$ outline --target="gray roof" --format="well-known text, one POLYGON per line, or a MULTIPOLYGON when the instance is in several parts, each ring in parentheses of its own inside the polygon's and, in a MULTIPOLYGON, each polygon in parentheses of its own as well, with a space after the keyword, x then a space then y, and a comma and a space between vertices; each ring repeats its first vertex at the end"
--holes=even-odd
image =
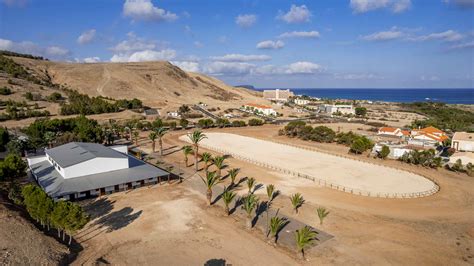
POLYGON ((74 193, 83 192, 100 188, 123 184, 130 182, 138 181, 161 176, 167 176, 169 173, 161 169, 148 164, 129 155, 125 155, 129 160, 129 168, 107 172, 65 179, 55 169, 48 160, 46 160, 30 166, 31 170, 36 177, 41 187, 52 197, 57 197, 67 195, 74 193))
POLYGON ((46 153, 58 164, 63 168, 96 158, 100 157, 103 158, 126 158, 126 155, 122 153, 112 149, 96 143, 72 142, 50 149, 46 150, 46 153))

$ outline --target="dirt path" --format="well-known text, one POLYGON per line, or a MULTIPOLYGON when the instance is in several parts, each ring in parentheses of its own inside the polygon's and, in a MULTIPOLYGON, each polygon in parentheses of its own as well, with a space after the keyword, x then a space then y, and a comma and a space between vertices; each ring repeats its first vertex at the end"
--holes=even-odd
POLYGON ((107 85, 111 78, 109 70, 108 71, 107 66, 105 63, 103 66, 103 78, 100 82, 97 88, 97 93, 98 91, 99 95, 104 96, 104 92, 103 90, 106 85, 107 85))

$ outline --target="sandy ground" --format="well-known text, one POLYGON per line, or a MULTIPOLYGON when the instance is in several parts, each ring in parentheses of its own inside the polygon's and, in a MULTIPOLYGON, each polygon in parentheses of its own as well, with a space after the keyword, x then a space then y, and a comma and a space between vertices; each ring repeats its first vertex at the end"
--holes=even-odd
MULTIPOLYGON (((308 175, 322 181, 347 188, 346 191, 354 190, 357 195, 361 191, 364 195, 368 193, 375 195, 379 194, 394 196, 398 194, 406 194, 430 191, 435 189, 436 185, 431 181, 419 175, 382 166, 354 160, 318 152, 311 151, 271 142, 234 134, 222 133, 208 133, 207 138, 202 141, 203 146, 227 151, 239 156, 262 163, 264 163, 288 170, 308 175)), ((180 137, 181 140, 188 140, 188 137, 185 135, 180 137)))
MULTIPOLYGON (((100 215, 77 237, 84 249, 74 264, 92 264, 97 261, 118 264, 200 265, 211 259, 223 259, 234 265, 293 265, 301 263, 307 265, 473 265, 474 245, 474 181, 471 177, 446 171, 421 168, 394 161, 383 161, 358 156, 360 159, 413 171, 436 179, 441 187, 440 192, 428 197, 413 199, 388 199, 356 196, 327 188, 317 187, 310 181, 289 176, 231 158, 226 160, 227 169, 236 167, 241 169, 240 177, 254 177, 260 185, 274 184, 281 193, 275 200, 273 208, 278 209, 281 214, 292 217, 330 233, 334 238, 306 253, 309 261, 303 262, 295 259, 294 253, 269 246, 260 234, 243 229, 243 222, 222 215, 222 210, 219 206, 207 207, 203 195, 186 181, 180 185, 175 184, 135 190, 129 193, 116 193, 103 199, 109 200, 92 208, 100 215), (296 192, 302 193, 305 201, 297 216, 292 212, 289 196, 296 192), (320 226, 315 209, 320 206, 326 207, 331 213, 320 226)), ((213 129, 205 132, 223 132, 296 143, 347 156, 347 147, 338 145, 313 143, 277 136, 278 126, 264 126, 234 129, 213 129)), ((164 138, 165 156, 152 155, 152 162, 161 161, 181 169, 185 176, 190 176, 193 171, 191 166, 186 168, 183 161, 183 153, 178 149, 186 143, 178 139, 185 131, 169 132, 164 138)), ((139 143, 142 150, 149 151, 151 144, 144 131, 139 143)), ((264 188, 255 191, 262 199, 265 193, 264 188)), ((246 189, 244 184, 238 191, 241 195, 246 189)), ((227 178, 222 185, 229 185, 227 178)))
POLYGON ((292 265, 299 264, 293 258, 260 240, 231 217, 224 217, 219 207, 214 208, 205 206, 204 196, 188 188, 186 184, 179 185, 174 184, 147 188, 141 188, 128 193, 119 193, 111 195, 98 201, 93 209, 99 210, 100 215, 77 237, 85 249, 73 265, 92 264, 96 262, 106 262, 116 265, 202 265, 206 262, 213 259, 223 259, 228 263, 234 265, 292 265))

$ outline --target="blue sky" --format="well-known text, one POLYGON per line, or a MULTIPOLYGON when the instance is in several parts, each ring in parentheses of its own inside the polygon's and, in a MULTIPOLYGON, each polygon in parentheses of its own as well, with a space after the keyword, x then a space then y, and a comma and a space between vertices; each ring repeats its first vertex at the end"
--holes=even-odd
POLYGON ((75 62, 126 62, 167 60, 187 70, 208 74, 223 80, 232 85, 249 84, 259 87, 319 88, 449 88, 474 87, 474 0, 337 0, 303 1, 257 0, 252 1, 134 0, 86 0, 78 1, 0 0, 0 49, 36 54, 55 60, 75 62))

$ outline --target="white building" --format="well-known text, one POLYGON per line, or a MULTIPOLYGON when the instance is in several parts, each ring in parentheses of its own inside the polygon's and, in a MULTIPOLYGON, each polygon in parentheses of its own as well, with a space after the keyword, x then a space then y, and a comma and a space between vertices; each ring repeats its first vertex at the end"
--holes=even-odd
POLYGON ((410 132, 406 130, 403 130, 399 128, 389 127, 380 127, 377 133, 378 135, 387 136, 404 137, 404 136, 407 137, 410 135, 410 132))
POLYGON ((439 144, 441 144, 446 140, 450 138, 442 131, 434 127, 430 126, 422 129, 416 129, 411 131, 410 135, 409 144, 413 145, 424 146, 430 146, 434 147, 439 144))
POLYGON ((299 105, 303 106, 308 104, 311 102, 307 99, 306 99, 296 98, 298 99, 294 99, 294 103, 297 105, 299 105))
POLYGON ((474 133, 460 132, 456 132, 453 137, 452 139, 451 146, 453 148, 457 151, 465 151, 474 152, 474 133))
POLYGON ((322 112, 330 114, 338 113, 338 112, 342 114, 355 114, 355 110, 353 107, 353 105, 345 105, 327 104, 323 104, 319 106, 319 110, 322 112))
POLYGON ((276 116, 277 114, 277 112, 270 106, 257 104, 249 103, 243 106, 243 109, 246 111, 254 113, 256 112, 257 113, 269 116, 276 116))
POLYGON ((163 177, 169 177, 169 173, 128 155, 127 145, 107 147, 100 144, 92 143, 71 142, 51 149, 45 149, 45 155, 29 157, 27 159, 30 171, 32 175, 49 196, 55 199, 73 199, 101 195, 123 190, 130 189, 148 184, 153 184, 163 177))
POLYGON ((264 90, 263 92, 263 96, 265 99, 277 101, 288 101, 289 98, 293 96, 295 94, 288 89, 284 90, 276 89, 274 90, 264 90))
POLYGON ((373 147, 372 151, 375 153, 377 153, 381 152, 382 148, 384 145, 389 147, 390 151, 388 158, 395 159, 397 159, 403 156, 404 154, 409 153, 414 150, 409 147, 405 145, 396 145, 380 143, 378 143, 373 147))
POLYGON ((167 112, 167 114, 169 117, 176 118, 181 118, 181 115, 177 112, 173 111, 171 112, 167 112))

